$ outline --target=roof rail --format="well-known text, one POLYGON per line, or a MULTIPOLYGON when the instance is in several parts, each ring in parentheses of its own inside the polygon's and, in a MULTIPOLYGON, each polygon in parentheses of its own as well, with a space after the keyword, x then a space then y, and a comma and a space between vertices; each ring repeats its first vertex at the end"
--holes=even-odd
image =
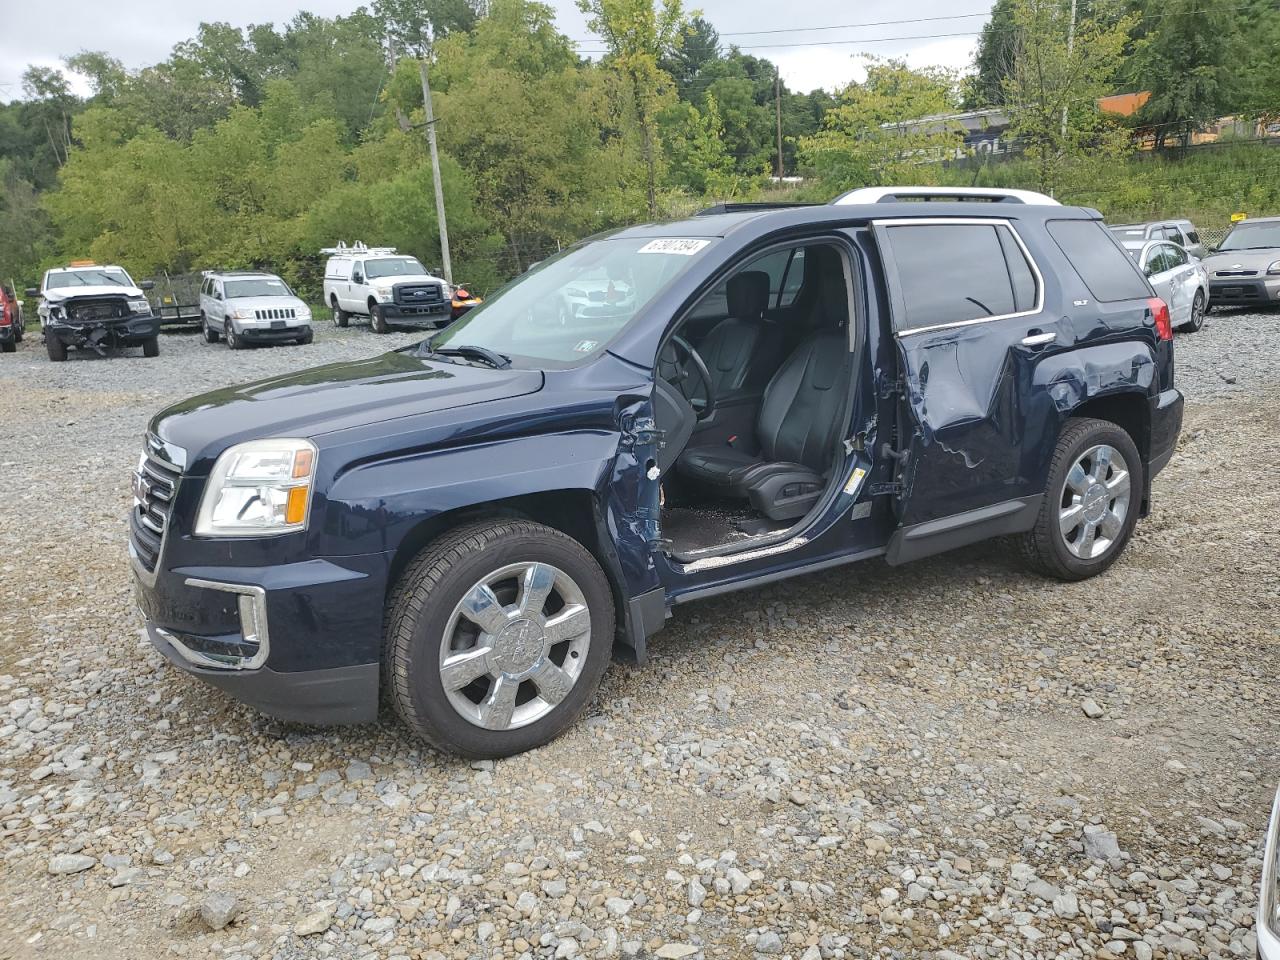
POLYGON ((368 247, 363 241, 358 241, 349 246, 343 241, 339 241, 335 247, 323 248, 318 252, 327 255, 392 255, 397 253, 397 247, 368 247))
POLYGON ((896 187, 865 187, 849 191, 836 197, 831 203, 837 205, 884 203, 908 200, 931 201, 985 201, 1060 206, 1059 202, 1043 193, 1016 189, 972 187, 900 186, 896 187))
POLYGON ((759 211, 777 209, 817 206, 822 204, 809 202, 760 201, 756 202, 726 202, 713 205, 697 212, 694 216, 705 216, 728 213, 759 211))

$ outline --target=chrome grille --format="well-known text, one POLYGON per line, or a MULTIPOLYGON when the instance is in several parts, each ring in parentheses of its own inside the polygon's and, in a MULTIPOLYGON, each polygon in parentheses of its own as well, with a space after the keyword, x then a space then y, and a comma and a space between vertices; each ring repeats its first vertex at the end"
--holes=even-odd
POLYGON ((1215 275, 1219 277, 1252 277, 1258 274, 1258 270, 1242 270, 1218 270, 1215 275))
POLYGON ((180 476, 180 469, 158 454, 159 442, 148 436, 147 448, 133 479, 133 505, 130 516, 131 541, 144 568, 150 573, 156 568, 180 476))
POLYGON ((263 309, 255 309, 255 318, 261 320, 273 320, 292 319, 296 317, 296 312, 295 308, 265 308, 263 309))
POLYGON ((394 286, 394 299, 396 303, 413 306, 439 303, 443 298, 441 285, 437 283, 402 283, 394 286))

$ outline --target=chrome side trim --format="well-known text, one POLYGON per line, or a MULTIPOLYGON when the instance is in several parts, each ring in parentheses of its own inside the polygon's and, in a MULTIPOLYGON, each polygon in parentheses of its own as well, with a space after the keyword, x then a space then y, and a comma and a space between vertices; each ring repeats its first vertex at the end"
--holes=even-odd
POLYGON ((187 647, 170 632, 157 628, 159 633, 165 637, 183 658, 196 665, 209 668, 227 670, 253 670, 263 666, 269 655, 269 633, 265 589, 255 585, 234 584, 189 577, 184 580, 185 585, 198 588, 215 590, 238 595, 238 605, 242 636, 247 643, 257 643, 258 649, 252 657, 230 660, 215 658, 187 647))
POLYGON ((1259 900, 1255 928, 1257 935, 1257 952, 1261 960, 1280 960, 1280 919, 1277 915, 1277 910, 1280 906, 1280 892, 1276 889, 1280 880, 1277 875, 1280 870, 1280 790, 1274 802, 1265 841, 1259 900))
POLYGON ((1008 229, 1029 264, 1036 282, 1037 294, 1035 306, 1030 310, 906 329, 894 332, 896 337, 963 327, 1009 319, 1039 315, 1044 309, 1044 279, 1037 263, 1011 221, 995 217, 977 218, 898 218, 871 221, 873 226, 889 228, 918 225, 988 225, 1008 229))

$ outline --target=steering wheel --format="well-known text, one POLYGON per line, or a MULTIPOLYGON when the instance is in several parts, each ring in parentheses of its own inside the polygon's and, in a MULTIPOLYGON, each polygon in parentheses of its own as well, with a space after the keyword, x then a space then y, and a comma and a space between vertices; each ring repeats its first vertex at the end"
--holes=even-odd
POLYGON ((675 379, 668 378, 695 410, 697 420, 701 421, 710 418, 717 407, 710 373, 703 359, 692 345, 680 336, 674 334, 669 342, 683 354, 683 360, 679 360, 673 365, 675 372, 675 379), (692 376, 689 369, 690 364, 693 368, 692 376), (702 398, 699 398, 699 386, 702 398))

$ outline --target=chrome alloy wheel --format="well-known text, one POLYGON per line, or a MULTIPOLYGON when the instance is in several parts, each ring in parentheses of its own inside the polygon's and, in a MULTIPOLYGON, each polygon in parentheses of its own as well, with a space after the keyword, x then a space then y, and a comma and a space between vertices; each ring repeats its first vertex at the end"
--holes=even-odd
POLYGON ((1091 447, 1080 455, 1067 474, 1059 505, 1059 528, 1067 549, 1078 558, 1088 560, 1100 557, 1107 552, 1121 535, 1130 504, 1130 473, 1124 458, 1116 448, 1104 444, 1091 447))
POLYGON ((582 673, 591 639, 591 618, 583 592, 565 572, 547 563, 518 563, 502 567, 471 587, 454 609, 446 625, 439 663, 441 682, 449 702, 460 715, 476 726, 497 731, 515 729, 539 721, 564 700, 582 673))

